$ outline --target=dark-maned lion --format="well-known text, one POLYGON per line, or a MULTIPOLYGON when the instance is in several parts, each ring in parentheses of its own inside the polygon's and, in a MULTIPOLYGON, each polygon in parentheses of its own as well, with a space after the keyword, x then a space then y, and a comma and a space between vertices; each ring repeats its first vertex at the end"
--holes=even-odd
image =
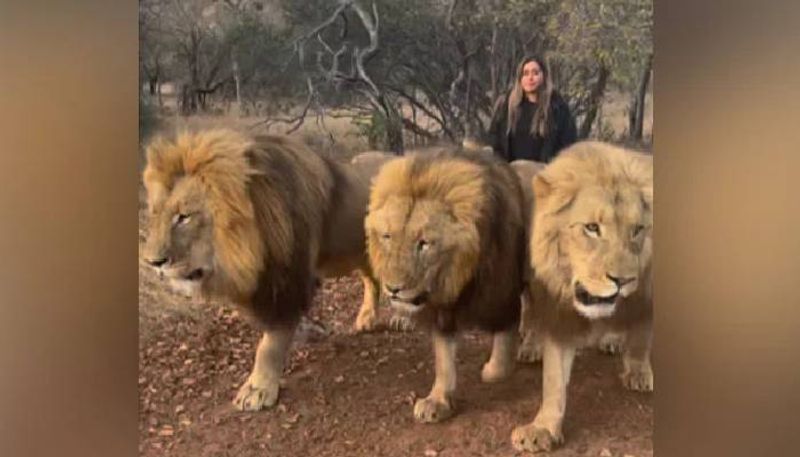
POLYGON ((158 139, 147 147, 147 163, 143 177, 148 196, 149 232, 143 255, 146 261, 158 270, 175 285, 188 293, 222 297, 242 306, 263 328, 264 333, 257 350, 253 371, 236 396, 234 404, 240 410, 258 410, 276 403, 285 356, 298 321, 311 302, 316 276, 345 275, 359 269, 365 286, 364 300, 356 322, 357 330, 373 326, 378 289, 371 279, 365 248, 363 221, 368 201, 370 177, 379 169, 380 160, 370 160, 364 167, 340 164, 282 136, 257 136, 253 138, 230 130, 211 130, 198 133, 183 133, 173 140, 158 139))
POLYGON ((487 155, 442 150, 407 156, 386 163, 374 180, 367 217, 365 221, 369 256, 373 269, 393 307, 431 328, 435 358, 435 382, 428 397, 416 401, 413 414, 419 422, 438 422, 452 415, 456 375, 455 356, 456 348, 455 333, 462 324, 472 324, 494 333, 492 354, 482 370, 482 379, 489 383, 507 377, 514 368, 514 344, 519 316, 525 258, 525 235, 521 185, 510 165, 487 155))
POLYGON ((529 451, 548 450, 563 441, 562 426, 566 404, 566 392, 576 348, 595 343, 606 332, 625 332, 623 384, 630 389, 648 391, 653 389, 653 375, 649 359, 652 323, 652 278, 653 170, 652 157, 599 142, 582 142, 569 147, 532 179, 535 203, 530 244, 532 275, 529 284, 532 318, 543 333, 543 397, 540 409, 532 423, 518 427, 511 434, 515 449, 529 451))

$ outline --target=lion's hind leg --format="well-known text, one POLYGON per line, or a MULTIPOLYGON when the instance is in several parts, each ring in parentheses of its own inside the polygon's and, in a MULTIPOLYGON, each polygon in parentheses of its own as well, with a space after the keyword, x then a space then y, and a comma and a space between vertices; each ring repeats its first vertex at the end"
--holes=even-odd
POLYGON ((492 349, 490 358, 483 366, 481 373, 481 377, 482 381, 488 383, 500 381, 506 379, 513 373, 515 366, 514 350, 516 345, 517 337, 516 328, 512 328, 508 330, 494 333, 492 349))
POLYGON ((614 355, 622 353, 625 346, 625 336, 621 334, 613 332, 610 332, 603 335, 599 340, 597 346, 598 350, 602 353, 610 355, 614 355))
POLYGON ((520 331, 522 338, 517 351, 517 361, 524 363, 535 363, 542 359, 543 344, 542 331, 538 327, 535 316, 532 309, 532 304, 527 291, 521 295, 521 308, 520 331))
POLYGON ((621 378, 625 387, 631 390, 640 391, 652 391, 654 386, 654 378, 650 360, 650 352, 652 340, 652 325, 650 321, 636 326, 629 330, 627 335, 625 352, 623 355, 623 364, 624 368, 621 378))
POLYGON ((517 352, 517 361, 524 363, 536 363, 542 359, 543 344, 542 341, 541 333, 529 328, 522 331, 522 339, 517 352))

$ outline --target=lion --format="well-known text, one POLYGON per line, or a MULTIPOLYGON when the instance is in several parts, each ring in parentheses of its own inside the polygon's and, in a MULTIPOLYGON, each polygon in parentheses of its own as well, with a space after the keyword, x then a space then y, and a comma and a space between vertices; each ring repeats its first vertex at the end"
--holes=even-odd
POLYGON ((263 330, 252 372, 235 397, 234 404, 239 410, 254 411, 274 405, 277 400, 284 359, 299 320, 309 306, 318 276, 340 276, 358 269, 364 285, 364 299, 354 326, 359 331, 374 326, 379 286, 373 280, 365 250, 363 222, 368 201, 370 179, 380 167, 381 161, 373 157, 361 166, 340 164, 285 137, 269 135, 250 137, 232 130, 216 129, 194 133, 182 133, 173 140, 158 138, 147 147, 147 163, 143 176, 148 201, 149 231, 143 252, 146 261, 177 287, 189 294, 227 299, 242 307, 263 330))
POLYGON ((496 157, 453 150, 442 150, 421 154, 413 154, 387 162, 374 179, 365 224, 369 257, 373 270, 393 308, 410 316, 417 322, 431 330, 435 360, 435 380, 429 395, 415 403, 413 413, 416 420, 425 423, 438 422, 449 418, 454 412, 453 397, 456 385, 456 332, 459 327, 473 325, 493 333, 493 346, 489 360, 483 366, 481 374, 483 382, 494 382, 509 377, 514 367, 514 350, 523 281, 525 238, 521 185, 510 166, 496 157))
MULTIPOLYGON (((527 293, 523 293, 521 298, 522 302, 520 326, 520 332, 522 340, 518 348, 517 361, 525 363, 532 363, 540 361, 542 356, 542 344, 541 331, 533 327, 536 323, 532 317, 531 305, 528 300, 527 293)), ((517 174, 522 184, 525 198, 524 215, 526 223, 526 239, 530 238, 530 220, 535 203, 531 183, 534 175, 543 170, 546 164, 534 161, 520 159, 509 162, 517 174)), ((608 333, 602 336, 598 342, 598 348, 602 353, 611 354, 620 353, 623 342, 620 334, 608 333)), ((529 278, 531 273, 529 269, 525 274, 525 278, 529 278)))
POLYGON ((531 277, 528 290, 535 327, 543 331, 543 397, 540 409, 532 423, 514 428, 511 443, 519 451, 548 451, 563 441, 562 427, 571 368, 577 348, 587 344, 595 344, 606 332, 622 332, 625 336, 622 382, 630 390, 653 391, 653 374, 650 362, 652 331, 652 279, 653 169, 651 156, 602 143, 586 141, 570 146, 532 179, 535 202, 533 213, 530 246, 531 277))

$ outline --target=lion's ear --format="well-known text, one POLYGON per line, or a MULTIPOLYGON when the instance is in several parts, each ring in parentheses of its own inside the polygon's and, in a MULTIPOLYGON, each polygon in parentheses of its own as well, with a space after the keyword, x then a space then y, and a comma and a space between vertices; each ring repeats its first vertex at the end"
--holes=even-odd
POLYGON ((641 154, 636 154, 630 162, 626 172, 631 177, 634 183, 639 189, 642 195, 642 199, 647 207, 652 208, 653 204, 654 178, 653 171, 653 160, 652 156, 641 154))
POLYGON ((543 172, 534 176, 532 181, 535 200, 535 206, 538 210, 540 208, 554 214, 560 212, 572 203, 576 193, 573 185, 568 182, 559 182, 557 186, 554 179, 543 172))
POLYGON ((163 136, 159 135, 148 143, 145 149, 146 162, 152 166, 157 166, 160 162, 164 160, 163 157, 167 148, 167 141, 163 136))
POLYGON ((534 194, 537 199, 543 199, 547 197, 552 191, 552 185, 544 175, 543 177, 543 173, 538 173, 532 178, 532 182, 533 190, 534 194))
POLYGON ((151 211, 161 202, 166 199, 169 189, 169 177, 165 170, 164 157, 166 146, 166 142, 164 138, 160 136, 149 142, 145 149, 145 154, 147 162, 145 169, 143 171, 143 183, 147 191, 147 196, 148 206, 151 211))

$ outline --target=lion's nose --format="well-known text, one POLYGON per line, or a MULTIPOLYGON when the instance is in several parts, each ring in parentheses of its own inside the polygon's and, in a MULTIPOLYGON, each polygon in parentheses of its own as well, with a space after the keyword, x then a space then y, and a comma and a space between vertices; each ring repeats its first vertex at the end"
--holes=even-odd
POLYGON ((391 285, 387 285, 389 284, 385 285, 386 290, 388 291, 390 295, 396 295, 402 290, 402 286, 391 285))
POLYGON ((616 284, 618 288, 622 288, 623 286, 632 282, 636 280, 636 277, 618 277, 610 275, 607 274, 607 277, 616 284))
POLYGON ((157 268, 162 266, 168 262, 168 258, 166 257, 160 257, 156 258, 152 258, 146 259, 146 262, 150 265, 157 268))

